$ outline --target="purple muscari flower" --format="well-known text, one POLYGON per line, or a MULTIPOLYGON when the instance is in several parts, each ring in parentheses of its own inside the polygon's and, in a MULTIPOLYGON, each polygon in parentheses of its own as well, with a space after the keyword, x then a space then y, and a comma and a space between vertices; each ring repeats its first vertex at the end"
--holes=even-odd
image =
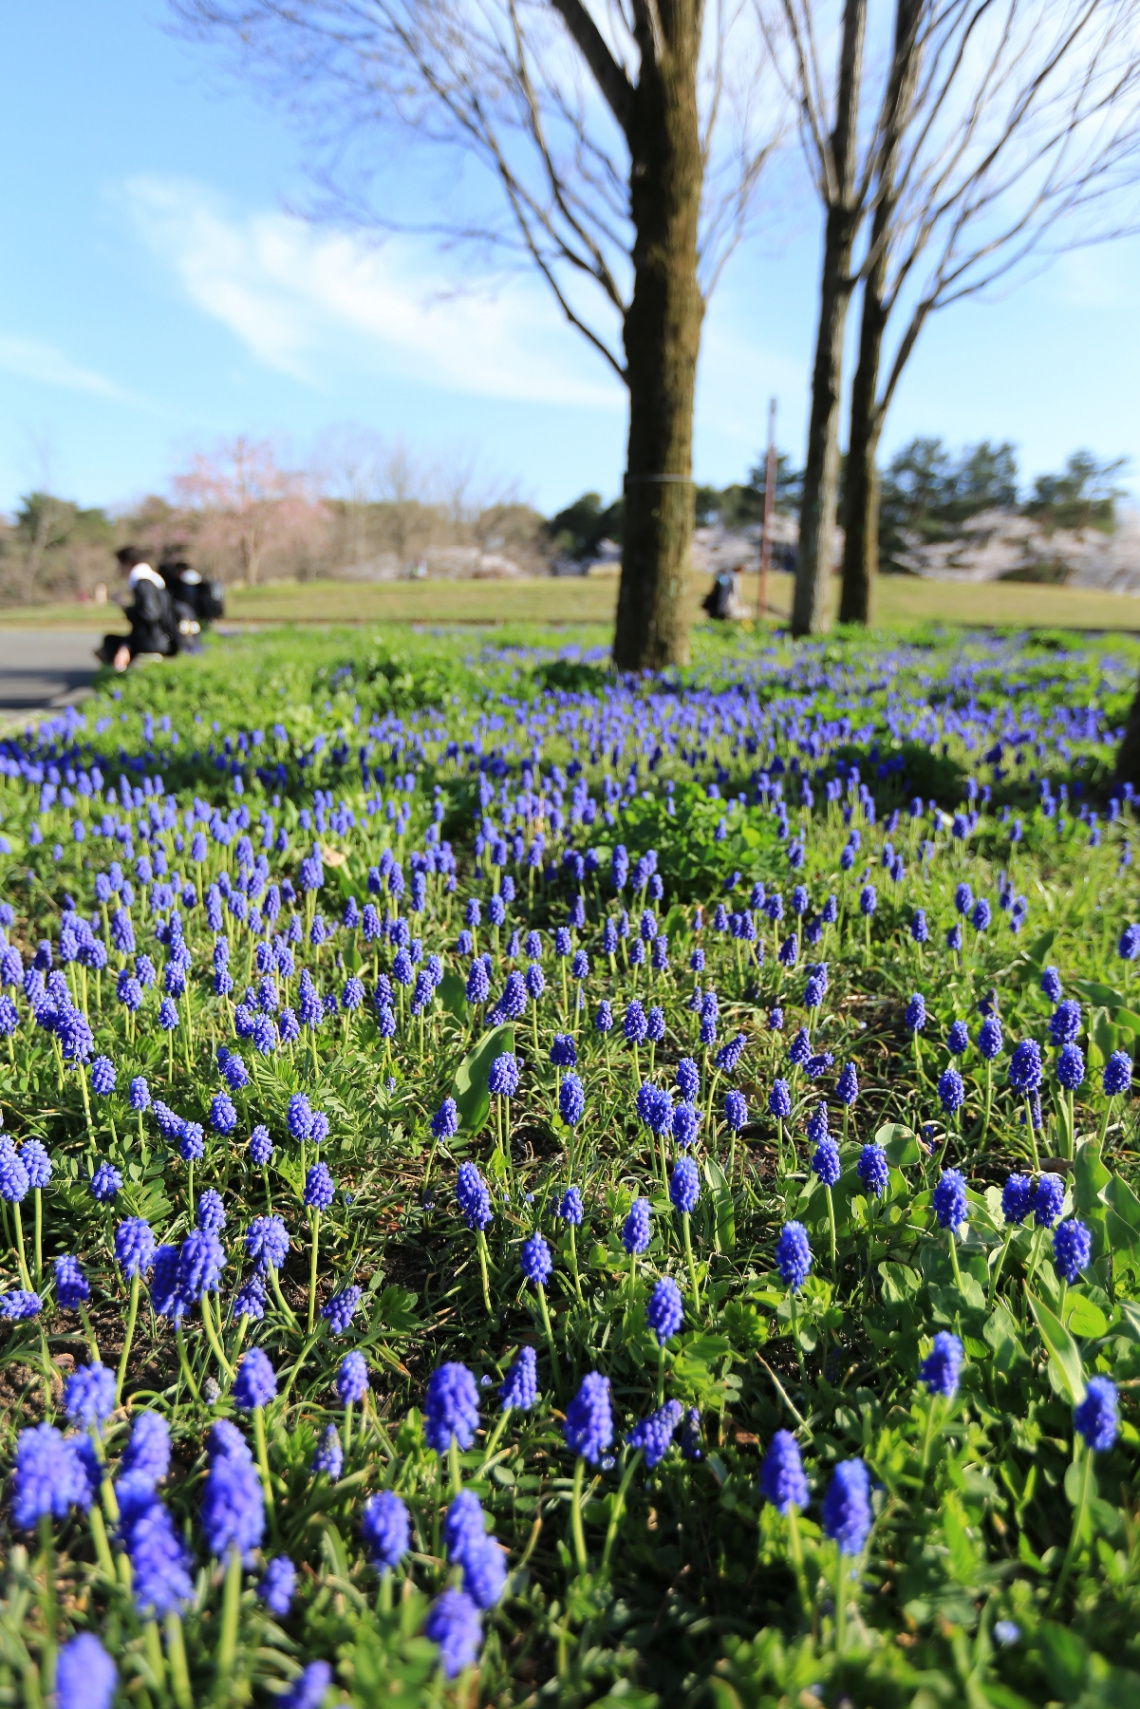
POLYGON ((460 1165, 456 1186, 456 1198, 469 1228, 485 1229, 493 1219, 489 1191, 476 1165, 469 1161, 460 1165))
POLYGON ((496 1057, 491 1065, 488 1077, 488 1091, 493 1096, 501 1096, 508 1099, 514 1097, 518 1090, 520 1079, 519 1064, 513 1054, 505 1053, 496 1057))
POLYGON ((683 1319, 683 1305, 681 1292, 673 1279, 665 1277, 657 1280, 646 1308, 646 1323, 661 1346, 680 1329, 683 1319))
MULTIPOLYGON (((1102 1078, 1102 1086, 1106 1096, 1115 1096, 1123 1093, 1130 1088, 1133 1070, 1132 1060, 1125 1050, 1117 1050, 1111 1056, 1105 1067, 1102 1078)), ((27 1142, 23 1149, 26 1154, 28 1148, 27 1142)))
POLYGON ((482 1634, 478 1607, 465 1591, 451 1588, 444 1591, 430 1608, 423 1627, 424 1635, 439 1646, 441 1666, 446 1678, 453 1679, 476 1661, 482 1639, 482 1634))
POLYGON ((947 1034, 946 1047, 949 1052, 954 1055, 963 1055, 969 1046, 969 1035, 965 1023, 959 1020, 952 1024, 947 1034))
POLYGON ((929 939, 929 929, 926 914, 923 909, 915 909, 910 922, 909 929, 913 941, 921 945, 926 943, 929 939))
POLYGON ((260 1274, 255 1271, 237 1290, 233 1296, 232 1309, 233 1318, 237 1320, 244 1316, 252 1322, 258 1322, 264 1318, 267 1298, 264 1283, 260 1274))
POLYGON ((499 1389, 503 1408, 516 1407, 522 1410, 528 1410, 534 1406, 537 1400, 537 1359, 535 1349, 529 1346, 522 1346, 499 1389))
POLYGON ((836 1085, 836 1097, 841 1104, 849 1107, 853 1105, 858 1097, 859 1089, 855 1064, 849 1061, 841 1069, 836 1085))
MULTIPOLYGON (((156 1248, 155 1236, 148 1222, 138 1217, 124 1219, 117 1228, 115 1238, 115 1257, 125 1276, 132 1279, 143 1274, 151 1266, 156 1248)), ((59 1284, 57 1268, 57 1295, 59 1284)))
POLYGON ((115 1376, 113 1370, 97 1362, 76 1369, 64 1385, 64 1406, 70 1420, 85 1427, 99 1426, 109 1416, 115 1405, 115 1376))
POLYGON ((940 1077, 937 1089, 943 1111, 948 1115, 954 1114, 963 1104, 965 1095, 964 1083, 960 1074, 954 1067, 948 1067, 940 1077))
POLYGON ((323 1474, 327 1476, 334 1482, 339 1479, 343 1466, 343 1452, 336 1426, 329 1424, 322 1435, 312 1462, 311 1470, 314 1477, 323 1474))
POLYGON ((321 1709, 332 1681, 332 1668, 327 1662, 317 1661, 307 1665, 293 1683, 290 1689, 276 1699, 275 1709, 321 1709))
POLYGON ((1000 1053, 1003 1046, 1003 1037, 1000 1022, 997 1016, 991 1014, 984 1019, 979 1029, 977 1037, 977 1046, 984 1060, 993 1061, 1000 1053))
POLYGON ((951 1399, 957 1391, 960 1371, 964 1355, 962 1342, 957 1336, 947 1332, 939 1332, 934 1338, 932 1351, 920 1365, 919 1378, 932 1396, 951 1399))
POLYGON ((575 1073, 567 1072, 563 1077, 559 1095, 559 1109, 563 1120, 569 1127, 574 1127, 581 1121, 585 1107, 585 1095, 581 1080, 575 1073))
POLYGON ((1081 1031, 1081 1012, 1079 1003, 1069 998, 1059 1004, 1051 1017, 1049 1027, 1051 1040, 1054 1046, 1062 1046, 1075 1040, 1081 1031))
POLYGON ((161 1615, 184 1606, 193 1597, 193 1584, 190 1575, 191 1558, 166 1509, 154 1489, 154 1481, 147 1471, 127 1471, 125 1455, 123 1469, 115 1487, 119 1506, 119 1538, 131 1565, 132 1589, 136 1606, 146 1618, 161 1615))
POLYGON ((257 1125, 251 1132, 249 1144, 250 1157, 256 1167, 266 1167, 274 1155, 274 1148, 268 1132, 268 1128, 263 1125, 257 1125))
MULTIPOLYGON (((187 1236, 179 1250, 178 1267, 178 1289, 183 1299, 190 1303, 197 1301, 207 1292, 217 1292, 222 1269, 225 1263, 225 1252, 216 1234, 202 1230, 194 1230, 187 1236)), ((157 1283, 157 1252, 155 1278, 157 1283)))
POLYGON ((55 1260, 54 1268, 57 1305, 64 1310, 74 1310, 90 1298, 90 1285, 77 1259, 71 1255, 60 1255, 55 1260))
POLYGON ((27 1169, 16 1150, 6 1147, 0 1151, 0 1197, 10 1203, 20 1203, 26 1197, 31 1185, 27 1169))
POLYGON ((747 1103, 743 1093, 737 1090, 728 1090, 724 1100, 724 1116, 726 1123, 732 1132, 739 1133, 747 1123, 748 1119, 747 1103))
POLYGON ((904 1022, 908 1030, 912 1033, 917 1033, 925 1027, 927 1018, 925 1000, 923 994, 915 992, 912 996, 906 1008, 904 1016, 904 1022))
POLYGON ((571 1035, 555 1033, 550 1052, 550 1060, 552 1065, 559 1068, 573 1068, 577 1065, 578 1057, 574 1040, 571 1035))
POLYGON ((992 920, 992 910, 989 901, 983 898, 976 902, 970 914, 970 923, 976 931, 981 932, 988 930, 992 920))
POLYGON ((137 1477, 153 1485, 163 1480, 169 1471, 170 1459, 170 1431, 166 1420, 160 1412, 140 1411, 133 1415, 131 1432, 120 1462, 120 1476, 137 1477))
POLYGON ((369 1389, 368 1367, 363 1355, 354 1349, 345 1355, 339 1368, 336 1380, 337 1394, 343 1406, 363 1400, 369 1389))
POLYGON ((185 1162, 199 1162, 205 1155, 204 1131, 200 1123, 184 1122, 181 1127, 180 1142, 180 1154, 185 1162))
POLYGON ((823 1522, 826 1535, 838 1544, 841 1554, 850 1556, 860 1554, 868 1539, 873 1522, 870 1503, 870 1481, 866 1466, 861 1459, 850 1459, 837 1463, 823 1502, 823 1522))
POLYGON ((199 1195, 198 1208, 198 1225, 200 1229, 218 1233, 225 1227, 226 1219, 224 1204, 220 1194, 214 1189, 206 1189, 199 1195))
POLYGON ((115 1197, 123 1184, 121 1172, 108 1162, 102 1162, 91 1178, 90 1189, 92 1195, 99 1203, 110 1203, 115 1197))
POLYGON ((12 1321, 21 1321, 30 1319, 38 1315, 42 1308, 42 1301, 37 1293, 24 1290, 12 1290, 0 1294, 0 1318, 12 1321))
POLYGON ((80 1632, 61 1648, 56 1661, 56 1709, 109 1709, 118 1683, 118 1670, 113 1660, 93 1632, 80 1632))
POLYGON ((433 1137, 437 1140, 445 1140, 454 1136, 458 1131, 459 1122, 457 1106, 452 1098, 446 1097, 432 1118, 431 1129, 433 1137))
POLYGON ((856 1166, 857 1174, 869 1192, 880 1199, 886 1190, 889 1178, 889 1163, 885 1150, 876 1144, 866 1144, 861 1150, 856 1166))
POLYGON ((464 1589, 479 1608, 486 1609, 492 1607, 500 1600, 506 1579, 506 1562, 504 1549, 493 1536, 481 1533, 467 1537, 462 1559, 464 1589))
POLYGON ((350 1285, 332 1296, 321 1309, 320 1317, 328 1323, 333 1334, 338 1336, 346 1332, 359 1305, 362 1295, 362 1289, 358 1286, 350 1285))
POLYGON ((137 1076, 131 1080, 129 1090, 129 1101, 133 1110, 140 1113, 145 1111, 150 1107, 151 1097, 147 1081, 144 1076, 137 1076))
POLYGON ((609 1379, 594 1370, 584 1377, 578 1392, 568 1406, 563 1431, 567 1447, 595 1466, 614 1438, 609 1379))
POLYGON ((679 1146, 687 1148, 695 1142, 701 1121, 701 1113, 690 1103, 681 1103, 672 1111, 672 1131, 674 1140, 679 1146))
POLYGON ((235 1106, 227 1094, 220 1092, 212 1098, 210 1113, 211 1125, 218 1134, 225 1136, 233 1133, 237 1124, 237 1114, 235 1106))
POLYGON ((277 1394, 277 1377, 269 1358, 259 1347, 252 1347, 245 1354, 240 1363, 231 1388, 231 1394, 235 1405, 244 1412, 267 1405, 277 1394))
POLYGON ((482 1539, 485 1534, 484 1513, 479 1499, 469 1487, 459 1491, 451 1501, 444 1519, 443 1528, 443 1540, 450 1560, 456 1564, 461 1564, 470 1546, 482 1539))
POLYGON ((264 1271, 270 1264, 277 1270, 283 1266, 290 1247, 289 1237, 283 1220, 276 1216, 261 1216, 252 1221, 246 1235, 246 1250, 250 1257, 255 1260, 259 1271, 264 1271))
POLYGON ((478 1425, 478 1392, 473 1375, 466 1366, 456 1361, 440 1366, 430 1377, 424 1405, 425 1437, 429 1446, 441 1455, 447 1453, 453 1437, 463 1451, 472 1445, 478 1425))
POLYGON ((622 1240, 626 1250, 631 1256, 643 1254, 648 1248, 650 1241, 650 1204, 648 1199, 639 1198, 634 1201, 623 1226, 622 1240))
POLYGON ((101 1096, 108 1096, 114 1089, 117 1077, 113 1063, 105 1056, 97 1056, 91 1064, 90 1073, 92 1091, 101 1096))
POLYGON ((791 1097, 787 1082, 778 1077, 774 1082, 768 1098, 768 1110, 771 1115, 780 1120, 786 1120, 791 1114, 791 1097))
POLYGON ((825 1187, 834 1187, 840 1179, 841 1167, 839 1149, 835 1141, 828 1137, 823 1137, 820 1141, 811 1159, 811 1167, 825 1187))
POLYGON ((69 1444, 58 1430, 46 1423, 21 1430, 17 1438, 15 1459, 11 1482, 11 1516, 13 1525, 22 1532, 35 1530, 41 1517, 64 1518, 70 1508, 83 1494, 82 1472, 69 1444))
POLYGON ((319 1161, 309 1169, 306 1176, 303 1198, 303 1202, 308 1208, 321 1212, 326 1210, 332 1205, 336 1189, 327 1165, 319 1161))
POLYGON ((626 1435, 626 1442, 631 1448, 644 1450, 647 1468, 652 1469, 663 1459, 672 1441, 683 1414, 683 1407, 679 1401, 672 1400, 637 1424, 633 1430, 626 1435))
POLYGON ((1036 1226, 1051 1228, 1061 1215, 1065 1193, 1065 1185, 1062 1177, 1054 1173, 1043 1172, 1038 1178, 1033 1198, 1033 1207, 1036 1226))
POLYGON ((806 1229, 800 1222, 792 1220, 784 1224, 776 1248, 775 1259, 777 1268, 782 1278, 794 1294, 799 1291, 811 1270, 814 1261, 806 1229))
POLYGON ((553 1268, 550 1249, 541 1232, 536 1232, 523 1244, 520 1255, 520 1266, 525 1280, 537 1286, 543 1286, 549 1278, 553 1268))
POLYGON ((1013 1173, 1007 1178, 1002 1195, 1002 1209, 1005 1222, 1010 1225, 1021 1225, 1029 1214, 1033 1204, 1034 1192, 1032 1179, 1024 1174, 1013 1173))
POLYGON ((296 1093, 290 1097, 287 1110, 287 1127, 291 1137, 298 1142, 307 1140, 311 1129, 312 1113, 308 1098, 302 1093, 296 1093))
POLYGON ((794 1037, 788 1051, 788 1058, 793 1065, 804 1066, 810 1058, 811 1052, 809 1033, 806 1028, 800 1028, 794 1037))
POLYGON ((385 1490, 373 1495, 364 1506, 361 1519, 361 1531, 367 1553, 374 1568, 382 1572, 393 1570, 407 1553, 410 1539, 410 1520, 408 1510, 402 1499, 392 1491, 385 1490))
POLYGON ((1060 1003, 1062 996, 1062 986, 1058 971, 1055 966, 1047 966, 1043 972, 1040 982, 1040 989, 1047 998, 1055 1004, 1060 1003))
POLYGON ((280 1556, 271 1559, 257 1588, 258 1597, 271 1612, 279 1618, 288 1617, 295 1592, 296 1570, 289 1556, 280 1556))
POLYGON ((623 1036, 628 1043, 639 1045, 645 1041, 647 1033, 647 1023, 642 1003, 634 997, 630 1002, 626 1010, 622 1025, 623 1036))
POLYGON ((1093 1376, 1088 1382, 1085 1398, 1074 1408, 1074 1426, 1092 1452, 1106 1452, 1112 1448, 1118 1434, 1117 1390, 1112 1381, 1105 1376, 1093 1376))
POLYGON ((943 1172, 933 1192, 933 1204, 940 1227, 956 1231, 968 1216, 968 1209, 965 1177, 958 1170, 950 1169, 943 1172))
POLYGON ((1017 1092, 1024 1095, 1033 1092, 1040 1086, 1042 1075, 1042 1062, 1040 1049, 1035 1040, 1025 1039, 1017 1045, 1012 1054, 1008 1075, 1010 1085, 1017 1092))
POLYGON ((760 1489, 765 1498, 783 1515, 787 1515, 792 1507, 804 1508, 810 1498, 799 1447, 793 1435, 783 1428, 774 1434, 761 1468, 760 1489))
POLYGON ((695 1208, 700 1196, 700 1180, 696 1165, 690 1157, 682 1156, 676 1161, 669 1183, 669 1195, 675 1209, 682 1215, 689 1215, 695 1208))
POLYGON ((1090 1262, 1092 1250, 1091 1232, 1083 1223, 1074 1217, 1058 1224, 1053 1233, 1054 1265, 1066 1283, 1073 1283, 1090 1262))
POLYGON ((565 1191, 556 1213, 558 1217, 572 1227, 580 1226, 584 1218, 584 1211, 580 1191, 575 1187, 569 1187, 565 1191))
POLYGON ((690 1057, 682 1057, 678 1064, 676 1074, 676 1083, 684 1101, 695 1104, 700 1093, 700 1074, 696 1063, 690 1057))
MULTIPOLYGON (((259 1476, 246 1448, 245 1453, 228 1451, 215 1454, 211 1461, 202 1497, 201 1514, 202 1527, 210 1553, 219 1560, 224 1559, 231 1548, 236 1548, 244 1560, 260 1545, 265 1529, 264 1498, 259 1476)), ((234 1434, 245 1445, 236 1430, 234 1434)))
POLYGON ((613 1028, 614 1022, 611 1004, 607 1000, 603 1000, 599 1003, 595 1018, 595 1029, 599 1032, 606 1034, 613 1028))
POLYGON ((1085 1060, 1080 1047, 1073 1043, 1066 1043, 1062 1047, 1058 1057, 1056 1070, 1059 1083, 1067 1090, 1074 1091, 1082 1084, 1085 1076, 1085 1060))

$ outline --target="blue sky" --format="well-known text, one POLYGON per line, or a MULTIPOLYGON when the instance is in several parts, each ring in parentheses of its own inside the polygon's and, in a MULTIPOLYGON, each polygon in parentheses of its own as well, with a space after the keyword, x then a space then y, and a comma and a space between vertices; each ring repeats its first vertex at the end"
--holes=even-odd
MULTIPOLYGON (((476 458, 486 481, 517 479, 522 494, 549 512, 590 487, 612 496, 620 486, 625 426, 622 390, 529 278, 453 296, 454 261, 406 239, 375 247, 287 214, 304 193, 303 144, 284 119, 223 73, 213 52, 167 34, 161 0, 41 0, 0 14, 0 207, 5 237, 0 274, 0 510, 43 481, 86 504, 121 505, 165 485, 190 452, 235 433, 278 436, 285 456, 304 461, 324 429, 348 421, 406 441, 426 459, 476 458)), ((887 424, 885 453, 917 433, 938 433, 954 445, 986 437, 1014 440, 1024 477, 1057 467, 1075 447, 1132 458, 1131 484, 1140 484, 1139 241, 1072 255, 998 302, 965 304, 936 319, 924 335, 887 424)), ((710 308, 700 373, 695 456, 697 478, 719 485, 742 477, 762 442, 769 394, 779 399, 781 445, 801 459, 814 321, 819 222, 810 204, 783 203, 730 265, 710 308)))

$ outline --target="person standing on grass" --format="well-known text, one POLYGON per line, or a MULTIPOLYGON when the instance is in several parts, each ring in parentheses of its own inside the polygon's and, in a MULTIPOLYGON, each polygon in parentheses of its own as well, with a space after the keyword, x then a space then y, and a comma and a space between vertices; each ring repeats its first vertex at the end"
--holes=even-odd
POLYGON ((177 651, 177 633, 171 597, 163 579, 152 567, 138 548, 128 545, 115 552, 120 571, 127 577, 127 585, 132 595, 132 603, 124 608, 131 627, 128 635, 106 635, 95 656, 121 673, 127 669, 132 660, 144 655, 171 656, 177 651))

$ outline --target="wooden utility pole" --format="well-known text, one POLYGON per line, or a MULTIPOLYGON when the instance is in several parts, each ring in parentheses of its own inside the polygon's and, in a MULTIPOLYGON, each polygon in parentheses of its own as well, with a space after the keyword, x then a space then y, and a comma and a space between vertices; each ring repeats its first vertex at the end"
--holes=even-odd
POLYGON ((765 480, 760 566, 758 618, 763 620, 767 607, 767 591, 771 557, 771 529, 777 474, 777 458, 775 440, 776 399, 772 397, 769 408, 769 428, 765 480))

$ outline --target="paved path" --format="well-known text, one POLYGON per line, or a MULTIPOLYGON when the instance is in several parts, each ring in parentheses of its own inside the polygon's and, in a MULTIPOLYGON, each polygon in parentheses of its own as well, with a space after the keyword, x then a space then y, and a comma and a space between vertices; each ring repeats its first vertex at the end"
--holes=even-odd
POLYGON ((11 716, 70 703, 84 698, 97 668, 92 652, 102 638, 93 631, 73 631, 0 629, 0 714, 11 716))

